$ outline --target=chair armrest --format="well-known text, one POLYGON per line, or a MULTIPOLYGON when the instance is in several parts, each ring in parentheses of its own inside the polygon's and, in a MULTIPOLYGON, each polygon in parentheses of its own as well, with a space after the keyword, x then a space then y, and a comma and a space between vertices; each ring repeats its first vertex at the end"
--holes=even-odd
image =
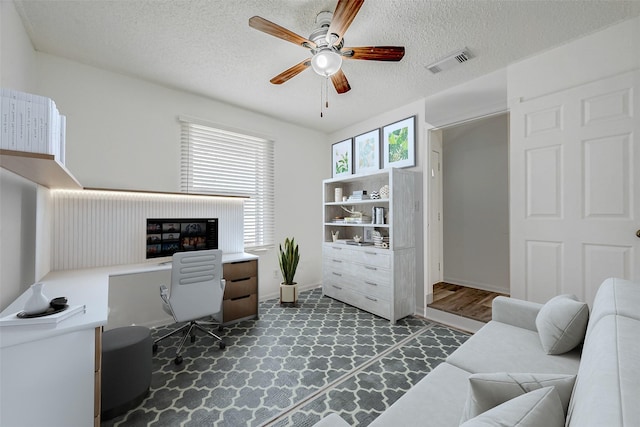
POLYGON ((492 320, 531 330, 537 332, 536 321, 537 314, 543 305, 538 303, 517 299, 501 296, 497 296, 492 303, 492 320))

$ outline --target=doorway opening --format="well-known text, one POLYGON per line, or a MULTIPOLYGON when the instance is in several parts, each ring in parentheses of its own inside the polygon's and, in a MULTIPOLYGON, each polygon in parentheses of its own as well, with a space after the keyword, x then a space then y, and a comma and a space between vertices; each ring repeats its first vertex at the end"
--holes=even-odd
POLYGON ((457 306, 464 312, 465 307, 472 304, 471 300, 484 301, 497 295, 506 295, 510 294, 509 277, 509 211, 508 160, 509 117, 507 113, 482 118, 430 131, 429 210, 429 286, 426 300, 427 308, 442 308, 442 292, 438 293, 440 302, 436 304, 435 289, 451 292, 452 286, 468 288, 473 298, 452 298, 459 293, 450 294, 453 306, 457 306))

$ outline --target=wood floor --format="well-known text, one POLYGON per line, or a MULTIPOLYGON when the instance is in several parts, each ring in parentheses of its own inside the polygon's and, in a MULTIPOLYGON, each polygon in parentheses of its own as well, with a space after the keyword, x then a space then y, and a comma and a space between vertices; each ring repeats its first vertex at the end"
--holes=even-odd
POLYGON ((442 282, 434 284, 433 302, 427 307, 440 310, 482 322, 488 322, 491 318, 491 305, 494 298, 503 294, 442 282))

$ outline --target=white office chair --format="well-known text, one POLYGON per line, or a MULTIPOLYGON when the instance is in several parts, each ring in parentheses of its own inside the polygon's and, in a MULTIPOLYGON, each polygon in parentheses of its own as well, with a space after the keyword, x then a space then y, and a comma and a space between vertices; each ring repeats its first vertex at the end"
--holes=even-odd
MULTIPOLYGON (((218 322, 220 331, 222 323, 222 305, 225 283, 222 277, 222 250, 205 250, 192 252, 178 252, 173 255, 171 277, 171 287, 170 292, 165 285, 160 285, 160 293, 165 311, 172 316, 176 322, 189 322, 179 328, 155 340, 153 346, 153 352, 157 351, 158 343, 169 336, 184 332, 184 336, 177 350, 174 362, 177 365, 182 363, 181 351, 188 337, 195 342, 195 329, 198 329, 214 338, 218 341, 220 349, 225 349, 225 343, 220 337, 204 327, 196 320, 211 317, 218 322)), ((210 326, 211 322, 205 323, 210 326)))

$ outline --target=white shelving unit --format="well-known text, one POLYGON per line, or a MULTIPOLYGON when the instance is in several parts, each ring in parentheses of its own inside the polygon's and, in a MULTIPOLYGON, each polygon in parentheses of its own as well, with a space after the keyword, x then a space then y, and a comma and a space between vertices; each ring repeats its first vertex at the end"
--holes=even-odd
POLYGON ((415 311, 415 289, 418 278, 416 270, 416 247, 418 239, 419 204, 417 192, 419 173, 401 169, 387 169, 374 173, 323 180, 323 294, 388 319, 393 323, 415 311), (389 185, 389 198, 379 199, 335 201, 335 190, 340 187, 343 195, 348 197, 355 191, 366 190, 368 194, 381 189, 385 185, 389 185), (387 248, 376 247, 366 241, 361 245, 349 244, 356 235, 368 239, 373 230, 390 239, 387 248), (360 212, 368 218, 362 223, 343 222, 337 218, 353 216, 342 208, 360 212), (372 224, 373 208, 384 208, 385 222, 381 224, 372 224), (339 232, 339 240, 334 243, 331 232, 339 232))

